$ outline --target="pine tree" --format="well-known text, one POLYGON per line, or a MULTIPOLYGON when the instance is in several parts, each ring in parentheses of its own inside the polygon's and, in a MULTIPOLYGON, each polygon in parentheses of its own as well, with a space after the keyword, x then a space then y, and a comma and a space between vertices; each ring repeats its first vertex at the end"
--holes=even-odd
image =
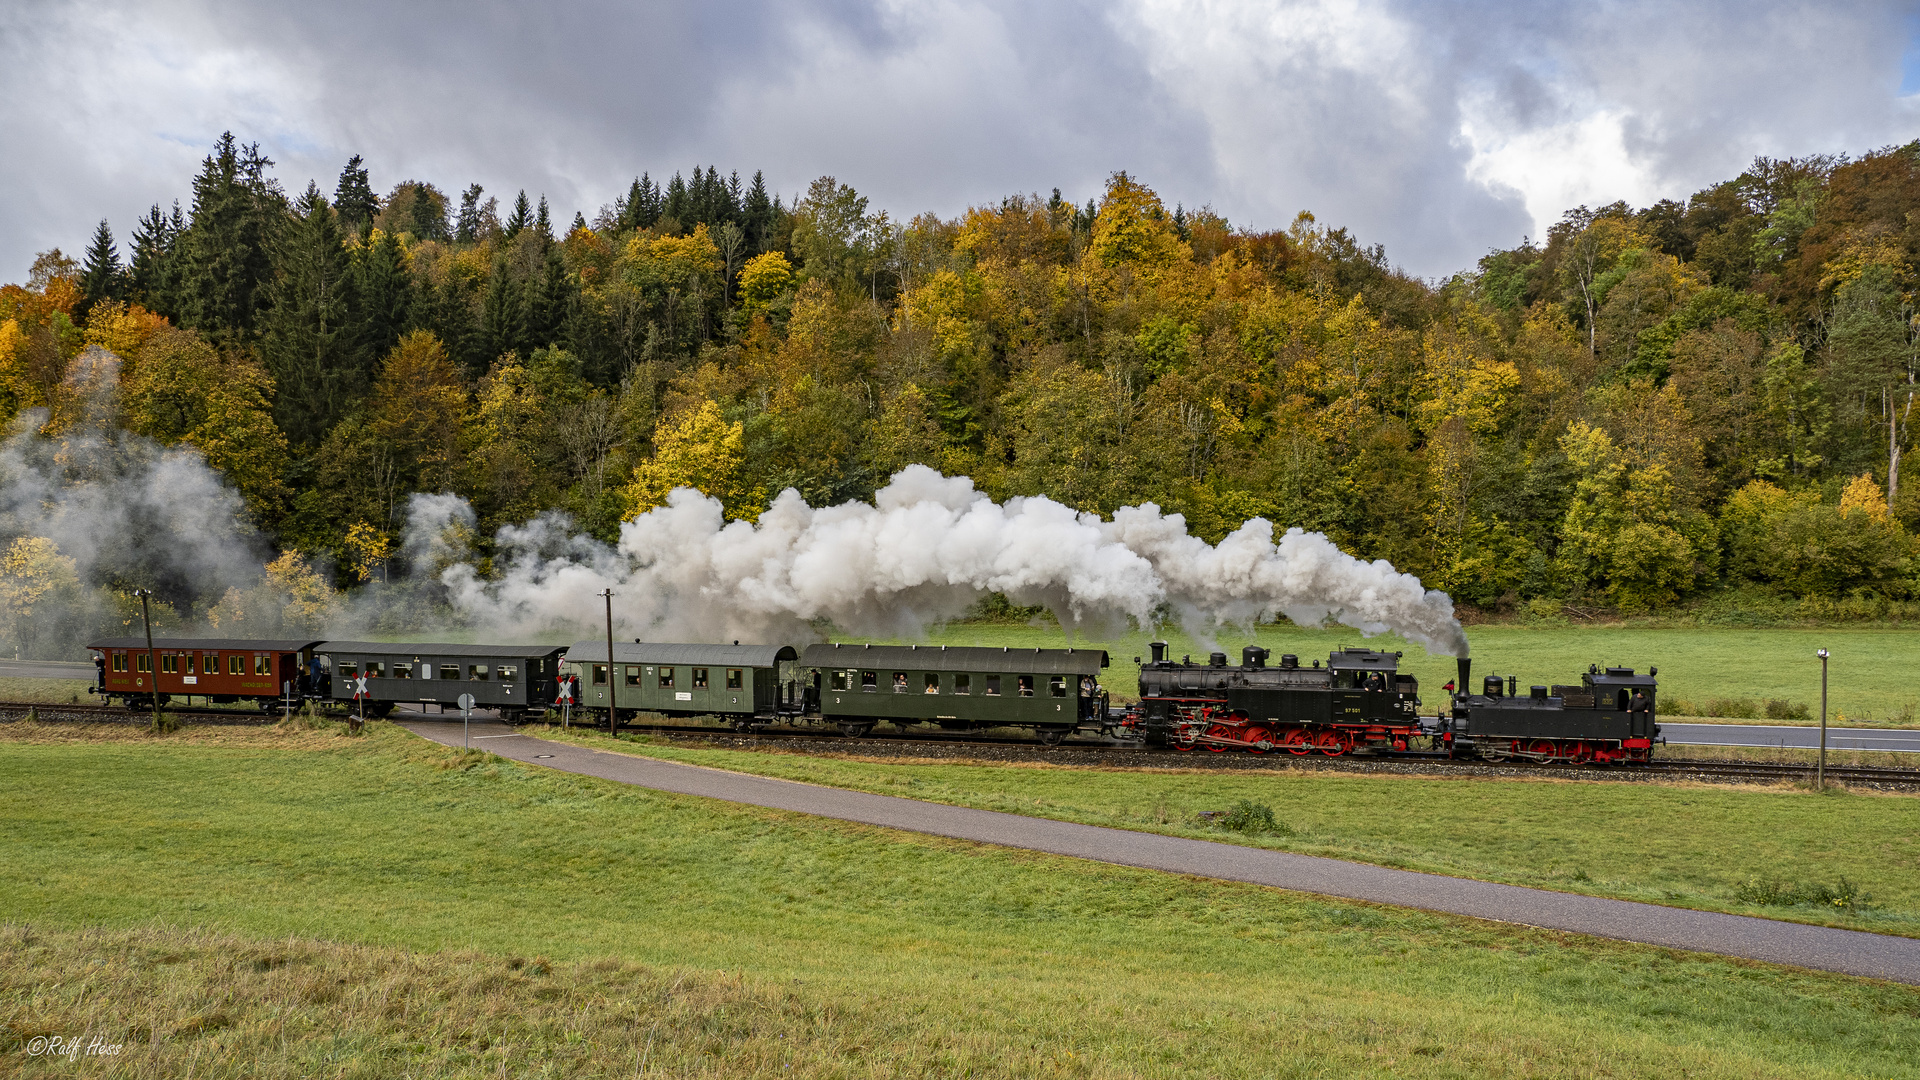
POLYGON ((482 311, 482 334, 487 350, 483 368, 502 355, 517 348, 521 344, 524 328, 520 290, 511 279, 507 260, 504 252, 495 258, 482 311))
POLYGON ((523 188, 517 195, 513 210, 504 225, 503 231, 506 239, 511 240, 517 237, 518 233, 530 224, 530 206, 523 188))
POLYGON ((521 336, 517 344, 523 355, 530 355, 534 349, 555 344, 561 337, 568 310, 570 281, 558 246, 549 249, 541 277, 527 281, 523 287, 525 312, 521 327, 521 336))
POLYGON ((574 232, 587 229, 588 225, 582 212, 577 211, 573 222, 569 230, 569 236, 574 232))
MULTIPOLYGON (((174 249, 177 236, 170 221, 156 203, 135 227, 130 262, 128 288, 129 296, 149 309, 172 318, 174 314, 171 283, 174 249)), ((175 216, 179 213, 176 201, 175 216)))
POLYGON ((406 256, 397 238, 387 232, 376 232, 369 243, 360 248, 354 261, 356 296, 360 311, 356 336, 366 365, 372 371, 413 325, 414 287, 406 256))
POLYGON ((551 243, 554 238, 552 231, 548 203, 543 193, 539 199, 534 225, 535 232, 544 242, 551 243))
POLYGON ((662 212, 663 196, 659 187, 651 182, 649 176, 644 173, 639 182, 640 197, 637 202, 637 208, 630 210, 635 228, 651 228, 658 220, 662 212))
POLYGON ((366 390, 371 369, 355 339, 355 309, 352 267, 336 217, 316 186, 311 184, 294 206, 295 220, 275 250, 271 303, 264 320, 261 354, 276 384, 275 419, 293 442, 316 445, 366 390))
POLYGON ((356 154, 348 162, 340 176, 336 189, 334 206, 344 228, 351 233, 361 233, 370 227, 380 208, 378 200, 370 186, 368 172, 362 165, 362 157, 356 154))
POLYGON ((475 321, 471 294, 458 275, 448 274, 439 286, 426 294, 424 302, 425 311, 419 322, 438 336, 455 362, 470 379, 485 373, 488 361, 486 336, 475 321))
POLYGON ((94 305, 103 300, 119 300, 125 297, 125 272, 121 264, 112 229, 108 221, 102 218, 86 253, 80 278, 81 300, 74 313, 75 321, 83 324, 94 305))
POLYGON ((757 170, 744 201, 742 217, 750 250, 757 254, 768 252, 774 219, 774 205, 768 194, 761 171, 757 170))
POLYGON ((177 246, 181 267, 176 305, 181 323, 216 341, 249 340, 255 335, 257 316, 274 275, 273 248, 285 218, 286 202, 277 183, 265 174, 274 162, 260 155, 257 144, 239 147, 230 132, 223 134, 195 180, 192 217, 177 246))
POLYGON ((479 200, 484 191, 482 185, 473 182, 462 194, 459 208, 455 238, 458 242, 467 243, 475 242, 479 236, 481 218, 479 200))
POLYGON ((677 171, 667 187, 660 218, 671 220, 671 230, 677 233, 685 230, 690 222, 691 208, 688 187, 680 175, 677 171))

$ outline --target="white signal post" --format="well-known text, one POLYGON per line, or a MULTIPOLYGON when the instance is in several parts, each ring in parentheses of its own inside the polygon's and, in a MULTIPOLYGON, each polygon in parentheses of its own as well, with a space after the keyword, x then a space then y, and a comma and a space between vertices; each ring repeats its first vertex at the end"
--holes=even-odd
POLYGON ((558 677, 559 686, 557 703, 562 707, 563 715, 563 731, 569 727, 571 706, 573 702, 573 697, 571 680, 564 674, 558 677))
POLYGON ((1821 729, 1819 758, 1817 768, 1816 789, 1824 792, 1824 768, 1827 750, 1828 699, 1828 668, 1829 650, 1822 648, 1816 652, 1822 663, 1821 718, 1821 729))

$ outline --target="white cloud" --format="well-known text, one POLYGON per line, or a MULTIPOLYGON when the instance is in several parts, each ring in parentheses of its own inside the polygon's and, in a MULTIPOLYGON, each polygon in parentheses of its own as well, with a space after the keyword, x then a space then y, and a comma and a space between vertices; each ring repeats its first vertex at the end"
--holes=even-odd
POLYGON ((1532 237, 1541 238, 1566 210, 1578 205, 1599 205, 1622 199, 1637 207, 1649 204, 1664 194, 1653 172, 1628 148, 1625 127, 1629 117, 1620 109, 1607 109, 1551 126, 1504 130, 1488 117, 1469 110, 1461 124, 1460 137, 1473 153, 1466 166, 1467 177, 1495 192, 1513 192, 1522 200, 1533 223, 1532 237))

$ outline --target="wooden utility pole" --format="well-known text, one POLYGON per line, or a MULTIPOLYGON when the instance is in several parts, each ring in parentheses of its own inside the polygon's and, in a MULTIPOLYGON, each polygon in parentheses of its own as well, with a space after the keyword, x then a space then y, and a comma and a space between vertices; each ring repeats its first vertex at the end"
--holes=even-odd
POLYGON ((155 735, 162 732, 162 724, 158 682, 159 667, 153 641, 149 601, 151 591, 143 588, 135 591, 142 604, 143 618, 149 663, 150 697, 152 718, 151 730, 155 735))
POLYGON ((606 606, 606 630, 607 658, 606 669, 609 705, 609 724, 610 734, 617 734, 618 717, 616 688, 617 682, 614 660, 611 603, 612 592, 610 588, 602 592, 606 606))

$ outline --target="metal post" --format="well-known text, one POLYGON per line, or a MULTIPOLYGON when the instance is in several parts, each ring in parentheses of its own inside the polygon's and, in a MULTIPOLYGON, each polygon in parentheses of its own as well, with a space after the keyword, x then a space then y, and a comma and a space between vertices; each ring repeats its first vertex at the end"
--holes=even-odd
POLYGON ((1828 661, 1829 653, 1827 649, 1821 648, 1816 652, 1822 663, 1821 706, 1821 732, 1816 784, 1817 790, 1824 792, 1824 770, 1827 748, 1828 693, 1827 688, 1828 661))
POLYGON ((609 723, 610 735, 617 735, 617 697, 616 692, 617 680, 614 661, 611 604, 612 593, 610 588, 602 592, 606 606, 607 680, 609 704, 609 723))
POLYGON ((134 593, 141 599, 147 647, 149 658, 149 678, 152 683, 150 700, 152 707, 152 731, 157 734, 161 729, 161 717, 158 687, 158 677, 159 671, 151 627, 149 600, 152 591, 145 589, 139 589, 134 593))

